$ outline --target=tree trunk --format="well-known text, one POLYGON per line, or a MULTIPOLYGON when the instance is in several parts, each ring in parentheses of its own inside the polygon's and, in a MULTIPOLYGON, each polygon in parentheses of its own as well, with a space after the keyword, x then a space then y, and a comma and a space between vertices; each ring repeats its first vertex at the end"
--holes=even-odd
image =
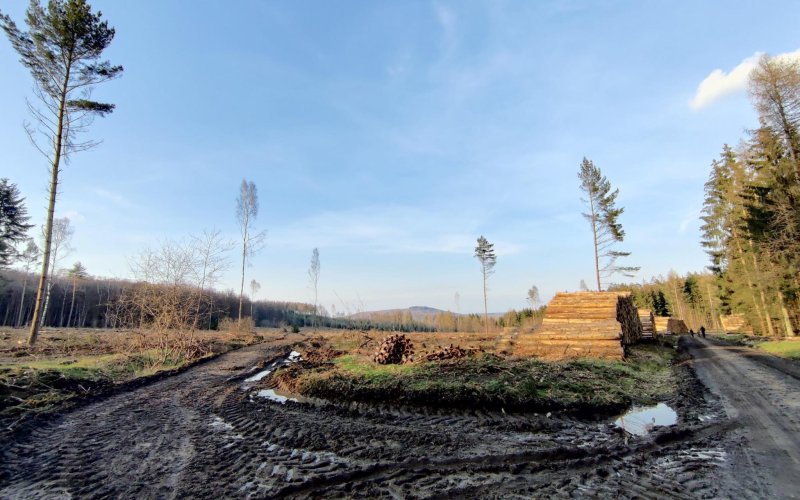
POLYGON ((67 322, 67 327, 71 326, 72 320, 72 316, 74 308, 75 297, 76 289, 76 282, 74 281, 73 280, 72 287, 71 305, 70 307, 69 314, 67 322))
POLYGON ((53 161, 51 168, 51 175, 49 199, 44 233, 45 239, 43 253, 42 271, 37 289, 36 299, 32 321, 27 344, 34 346, 38 336, 40 324, 43 318, 42 311, 43 301, 49 268, 51 250, 52 232, 58 183, 58 178, 63 145, 63 134, 67 95, 67 89, 70 77, 71 64, 67 64, 65 75, 61 90, 59 102, 58 120, 56 130, 56 136, 53 161))
POLYGON ((485 317, 485 327, 486 333, 488 336, 489 332, 488 312, 487 289, 486 285, 487 279, 485 264, 484 263, 483 272, 483 293, 484 297, 485 317))
POLYGON ((27 285, 27 271, 23 282, 19 312, 16 326, 21 327, 23 323, 22 321, 23 319, 24 306, 26 289, 27 285))
POLYGON ((589 197, 592 222, 593 241, 594 251, 595 266, 596 276, 597 290, 598 292, 602 291, 601 287, 601 283, 599 265, 599 256, 597 228, 597 220, 594 205, 594 200, 590 195, 589 197))
MULTIPOLYGON (((243 292, 245 276, 245 269, 247 249, 247 239, 248 233, 246 225, 243 238, 242 258, 241 279, 239 301, 238 320, 240 324, 242 319, 243 296, 243 292)), ((245 224, 249 224, 246 221, 245 224)))

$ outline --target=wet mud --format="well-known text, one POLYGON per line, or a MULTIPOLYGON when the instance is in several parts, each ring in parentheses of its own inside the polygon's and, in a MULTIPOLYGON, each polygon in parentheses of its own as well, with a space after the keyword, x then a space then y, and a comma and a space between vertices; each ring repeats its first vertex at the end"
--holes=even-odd
POLYGON ((268 388, 269 375, 252 379, 287 356, 289 349, 259 345, 240 349, 185 372, 78 408, 0 445, 0 498, 202 497, 206 498, 359 497, 427 498, 461 496, 498 498, 549 497, 698 498, 732 495, 729 484, 718 479, 727 468, 729 424, 719 402, 698 382, 688 362, 674 368, 682 389, 668 404, 678 412, 675 425, 654 427, 639 437, 615 427, 613 418, 598 421, 595 414, 583 419, 554 412, 549 415, 477 410, 455 410, 374 404, 277 401, 257 395, 268 388))

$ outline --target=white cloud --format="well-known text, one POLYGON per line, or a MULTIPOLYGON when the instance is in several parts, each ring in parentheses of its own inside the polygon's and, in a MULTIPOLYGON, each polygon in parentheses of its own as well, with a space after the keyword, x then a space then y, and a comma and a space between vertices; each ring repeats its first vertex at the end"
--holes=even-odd
POLYGON ((129 201, 126 197, 119 193, 105 189, 100 187, 93 187, 89 189, 97 196, 97 197, 110 202, 120 207, 125 208, 135 208, 135 205, 129 201))
MULTIPOLYGON (((689 102, 690 108, 695 111, 707 106, 725 96, 740 92, 746 88, 750 73, 755 67, 763 53, 757 52, 743 60, 729 72, 719 69, 715 69, 699 84, 694 96, 689 102)), ((777 59, 800 60, 800 48, 796 51, 777 55, 777 59)))
POLYGON ((78 211, 74 210, 69 210, 60 215, 63 217, 69 218, 71 222, 76 223, 82 223, 86 221, 86 217, 78 211))

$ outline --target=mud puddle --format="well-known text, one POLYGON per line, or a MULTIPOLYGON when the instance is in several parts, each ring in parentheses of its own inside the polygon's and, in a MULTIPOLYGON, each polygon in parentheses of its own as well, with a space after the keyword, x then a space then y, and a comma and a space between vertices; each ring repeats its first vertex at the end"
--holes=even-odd
POLYGON ((677 413, 671 407, 664 403, 658 403, 657 405, 649 407, 633 407, 614 421, 615 426, 630 434, 638 436, 644 436, 648 434, 656 427, 673 425, 677 423, 677 413))
MULTIPOLYGON (((269 375, 279 367, 289 365, 301 361, 302 357, 300 353, 296 351, 292 351, 289 355, 285 357, 277 359, 271 363, 263 370, 245 379, 242 385, 242 390, 247 390, 249 385, 260 381, 269 375)), ((251 371, 255 371, 255 367, 254 369, 251 371)))

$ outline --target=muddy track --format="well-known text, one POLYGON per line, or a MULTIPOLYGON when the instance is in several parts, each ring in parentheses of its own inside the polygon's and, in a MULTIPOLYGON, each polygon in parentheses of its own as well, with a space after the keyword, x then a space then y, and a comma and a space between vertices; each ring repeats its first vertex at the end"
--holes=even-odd
MULTIPOLYGON (((175 497, 431 497, 460 495, 486 497, 594 495, 649 498, 662 497, 692 498, 719 495, 721 489, 710 477, 725 461, 725 451, 719 443, 725 429, 718 423, 693 421, 661 431, 650 438, 635 438, 628 443, 608 425, 562 418, 474 411, 430 410, 357 404, 343 406, 272 403, 242 389, 243 379, 252 369, 288 352, 287 348, 262 345, 244 348, 170 378, 87 405, 58 418, 0 449, 0 497, 25 498, 65 496, 170 498, 175 497)), ((699 411, 713 411, 712 405, 699 411)))
POLYGON ((745 492, 751 496, 777 498, 800 498, 800 400, 800 384, 793 366, 785 360, 776 359, 751 349, 733 346, 707 339, 687 339, 698 377, 721 399, 728 418, 738 426, 732 437, 730 470, 745 492))

